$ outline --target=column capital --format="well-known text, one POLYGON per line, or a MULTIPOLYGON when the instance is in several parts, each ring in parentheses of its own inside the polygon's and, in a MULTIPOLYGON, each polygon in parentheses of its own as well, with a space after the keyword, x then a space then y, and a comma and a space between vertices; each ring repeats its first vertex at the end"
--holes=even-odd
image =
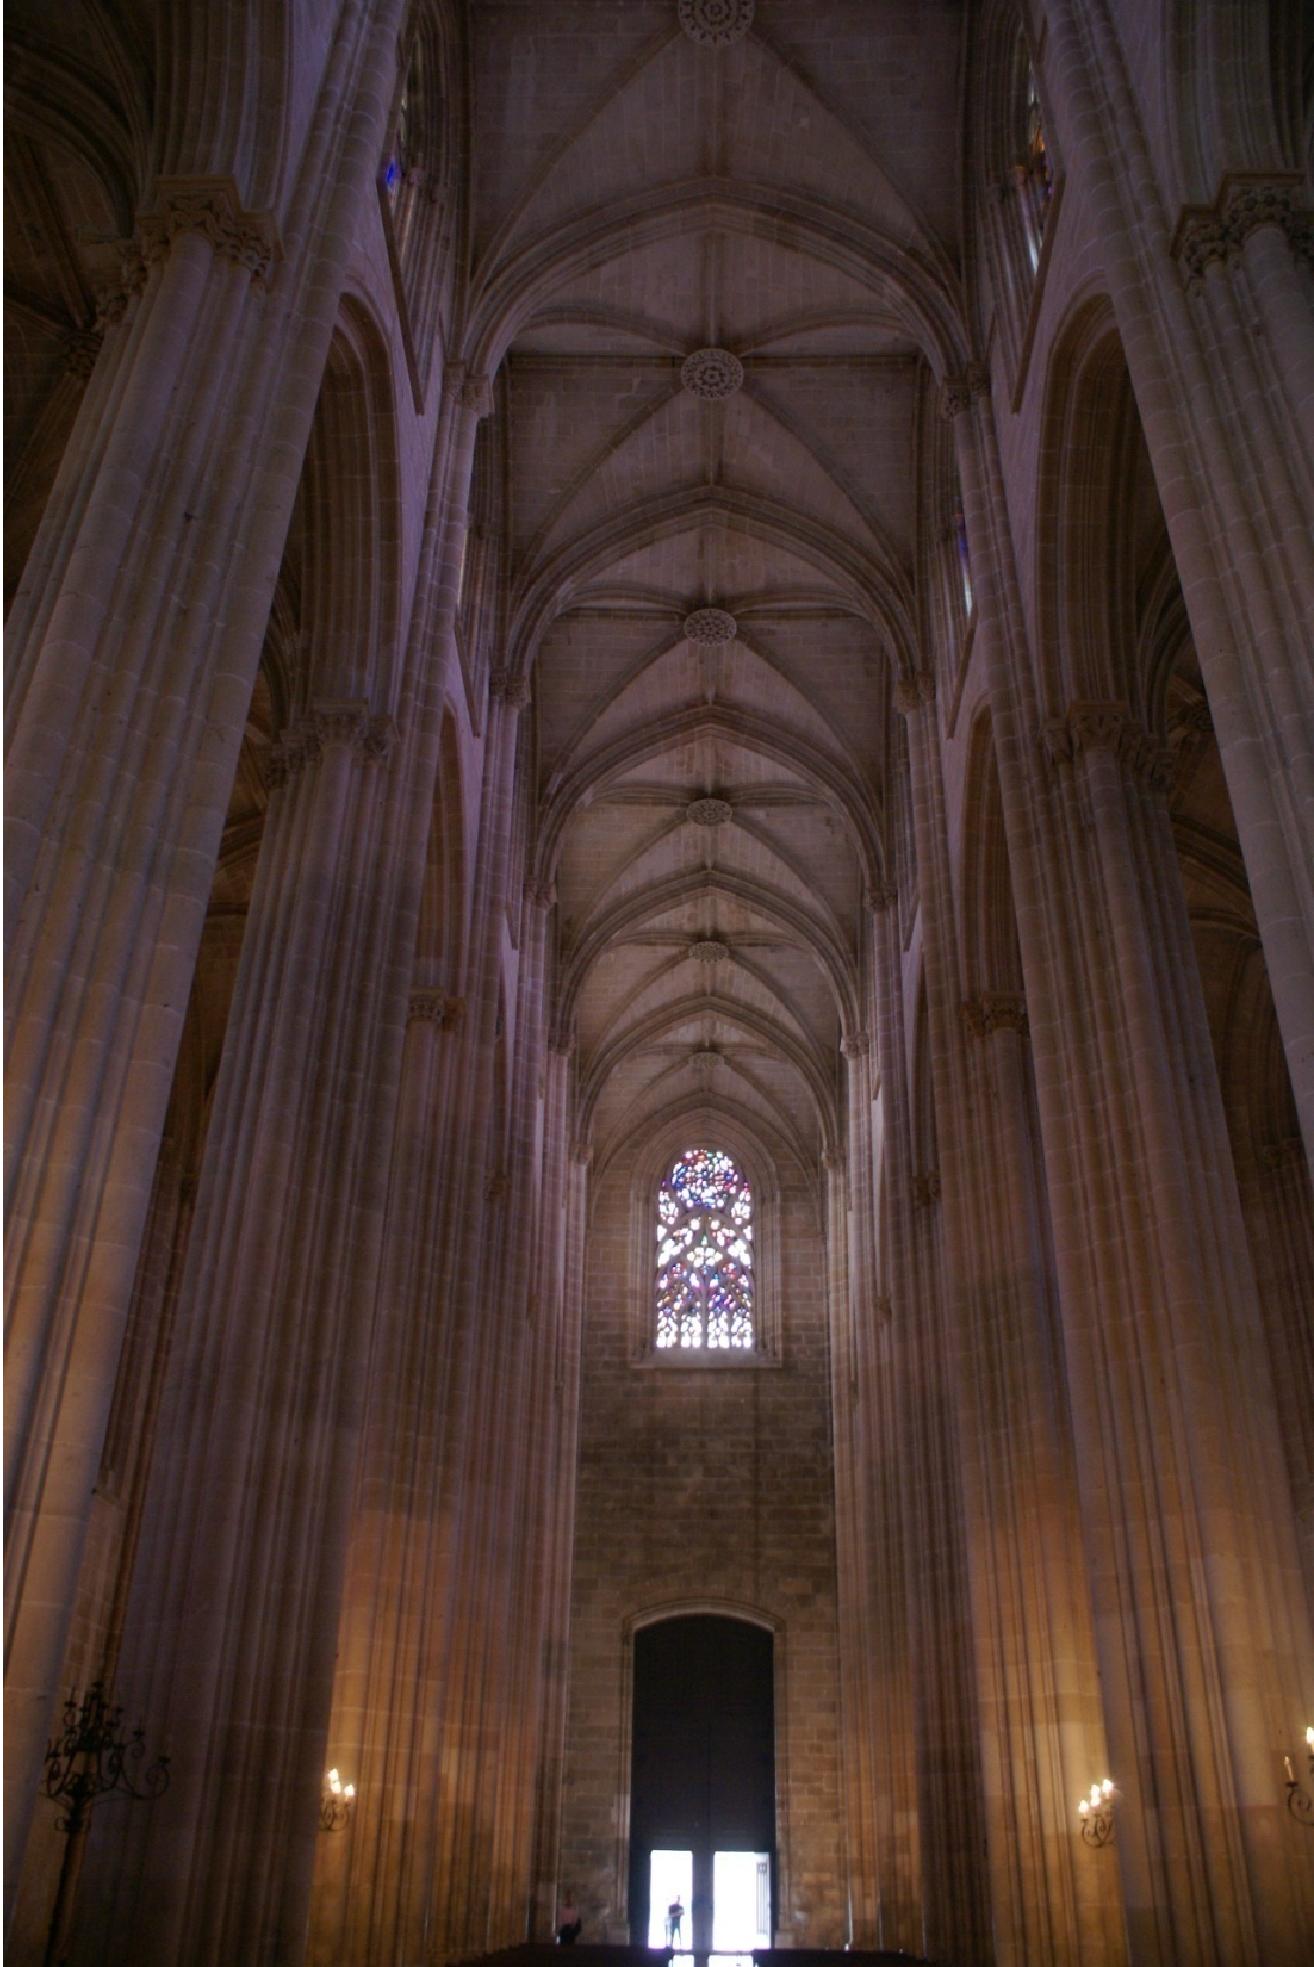
POLYGON ((971 1036, 983 1038, 999 1030, 1011 1030, 1023 1035, 1027 1033, 1028 1023, 1025 1001, 1019 994, 984 992, 962 1003, 961 1012, 964 1027, 971 1036))
POLYGON ((525 882, 524 891, 526 901, 534 908, 548 911, 555 905, 557 898, 555 883, 550 880, 540 880, 530 879, 525 882))
POLYGON ((895 706, 902 715, 910 716, 935 700, 936 690, 934 672, 922 667, 896 680, 894 692, 895 706))
POLYGON ((1165 794, 1172 787, 1174 772, 1172 752, 1151 735, 1121 701, 1082 700, 1071 703, 1062 718, 1050 720, 1042 727, 1041 742, 1053 765, 1071 765, 1082 755, 1102 751, 1112 752, 1134 778, 1165 794))
POLYGON ((490 670, 489 681, 490 697, 518 710, 527 706, 531 699, 531 687, 527 677, 507 666, 497 666, 490 670))
POLYGON ((62 358, 65 372, 79 382, 89 381, 103 342, 103 331, 94 326, 89 328, 73 328, 65 335, 62 348, 62 358))
POLYGON ((841 1053, 847 1059, 853 1060, 866 1056, 870 1048, 869 1034, 865 1031, 860 1030, 848 1034, 841 1040, 841 1053))
POLYGON ((1282 231, 1295 255, 1309 258, 1314 244, 1314 226, 1299 173, 1234 172, 1224 175, 1212 206, 1185 206, 1179 215, 1171 250, 1181 266, 1188 286, 1199 286, 1211 264, 1230 264, 1238 257, 1251 233, 1267 225, 1282 231))
POLYGON ((450 1031, 462 1020, 465 1007, 464 999, 453 996, 440 988, 414 989, 408 998, 408 1022, 429 1022, 442 1031, 450 1031))
POLYGON ((897 903, 898 895, 897 886, 891 882, 869 886, 864 890, 863 901, 864 906, 869 913, 876 915, 884 913, 897 903))
POLYGON ((939 1202, 941 1194, 941 1179, 939 1167, 934 1167, 914 1176, 912 1182, 912 1197, 914 1207, 919 1209, 933 1206, 939 1202))
POLYGON ((271 790, 286 784, 289 778, 304 768, 320 761, 327 751, 359 749, 368 760, 382 763, 389 755, 398 735, 395 721, 388 715, 372 715, 367 701, 362 699, 323 699, 312 702, 299 717, 294 718, 271 747, 265 782, 271 790))
POLYGON ((977 398, 987 396, 990 390, 989 370, 984 363, 972 361, 958 374, 944 377, 939 386, 937 407, 940 415, 949 422, 972 408, 977 398))
POLYGON ((155 184, 155 204, 137 214, 137 244, 143 261, 148 265, 166 257, 176 236, 192 231, 205 237, 217 253, 247 269, 255 282, 266 283, 276 260, 281 257, 281 245, 272 213, 248 211, 242 204, 236 183, 228 176, 160 177, 155 184))
POLYGON ((472 370, 463 361, 448 361, 443 369, 443 391, 451 402, 474 413, 478 420, 490 414, 492 407, 492 382, 486 374, 472 370))

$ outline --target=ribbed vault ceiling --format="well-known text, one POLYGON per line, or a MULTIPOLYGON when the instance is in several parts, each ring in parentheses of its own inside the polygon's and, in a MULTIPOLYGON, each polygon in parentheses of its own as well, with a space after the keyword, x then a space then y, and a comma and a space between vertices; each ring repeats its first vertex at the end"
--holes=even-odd
POLYGON ((555 881, 560 957, 559 1024, 577 1038, 581 1128, 601 1157, 673 1111, 731 1115, 810 1165, 836 1137, 842 1042, 859 1024, 858 962, 866 891, 882 882, 889 688, 913 647, 917 435, 928 373, 918 323, 952 316, 959 6, 759 1, 750 30, 730 47, 702 46, 680 29, 676 0, 582 0, 550 7, 494 0, 475 9, 475 217, 488 343, 505 357, 506 508, 514 573, 511 662, 532 674, 541 807, 539 878, 555 881), (741 386, 715 399, 686 387, 685 358, 705 347, 730 351, 742 367, 741 386), (722 610, 709 640, 698 611, 722 610))

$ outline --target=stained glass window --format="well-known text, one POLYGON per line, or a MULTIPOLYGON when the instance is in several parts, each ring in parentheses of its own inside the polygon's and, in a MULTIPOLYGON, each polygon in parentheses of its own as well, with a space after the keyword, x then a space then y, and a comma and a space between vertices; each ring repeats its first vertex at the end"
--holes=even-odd
POLYGON ((1019 41, 1022 105, 1021 153, 1014 165, 1014 176, 1022 205, 1024 234, 1033 271, 1038 264, 1042 237, 1053 187, 1051 166, 1044 130, 1036 76, 1023 44, 1019 41))
POLYGON ((656 1287, 656 1348, 661 1349, 751 1350, 754 1345, 753 1209, 751 1186, 732 1159, 720 1150, 699 1146, 683 1152, 669 1170, 658 1191, 656 1287))

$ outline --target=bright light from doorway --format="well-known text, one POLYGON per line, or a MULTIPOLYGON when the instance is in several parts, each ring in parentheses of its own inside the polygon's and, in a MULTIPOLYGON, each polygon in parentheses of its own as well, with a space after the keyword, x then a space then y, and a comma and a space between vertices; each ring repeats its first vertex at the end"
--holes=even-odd
POLYGON ((691 1851, 653 1850, 650 1855, 649 1923, 647 1943, 650 1948, 666 1948, 671 1942, 668 1933, 669 1908, 678 1900, 683 1910, 682 1926, 674 1944, 686 1952, 691 1946, 693 1879, 693 1856, 691 1851))
POLYGON ((770 1871, 768 1855, 749 1851, 721 1851, 714 1853, 712 1950, 717 1953, 744 1953, 771 1946, 770 1871))

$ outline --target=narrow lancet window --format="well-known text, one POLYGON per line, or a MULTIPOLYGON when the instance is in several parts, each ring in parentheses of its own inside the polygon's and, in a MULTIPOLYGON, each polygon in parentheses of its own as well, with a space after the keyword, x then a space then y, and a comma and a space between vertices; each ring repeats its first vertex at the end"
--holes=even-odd
POLYGON ((754 1345, 753 1207, 751 1187, 733 1160, 718 1148, 696 1147, 685 1150, 671 1166, 658 1191, 655 1346, 661 1350, 751 1350, 754 1345))
POLYGON ((1052 175, 1035 72, 1023 46, 1019 43, 1021 78, 1020 154, 1012 167, 1022 210, 1023 230, 1032 270, 1038 266, 1041 244, 1053 187, 1052 175))

